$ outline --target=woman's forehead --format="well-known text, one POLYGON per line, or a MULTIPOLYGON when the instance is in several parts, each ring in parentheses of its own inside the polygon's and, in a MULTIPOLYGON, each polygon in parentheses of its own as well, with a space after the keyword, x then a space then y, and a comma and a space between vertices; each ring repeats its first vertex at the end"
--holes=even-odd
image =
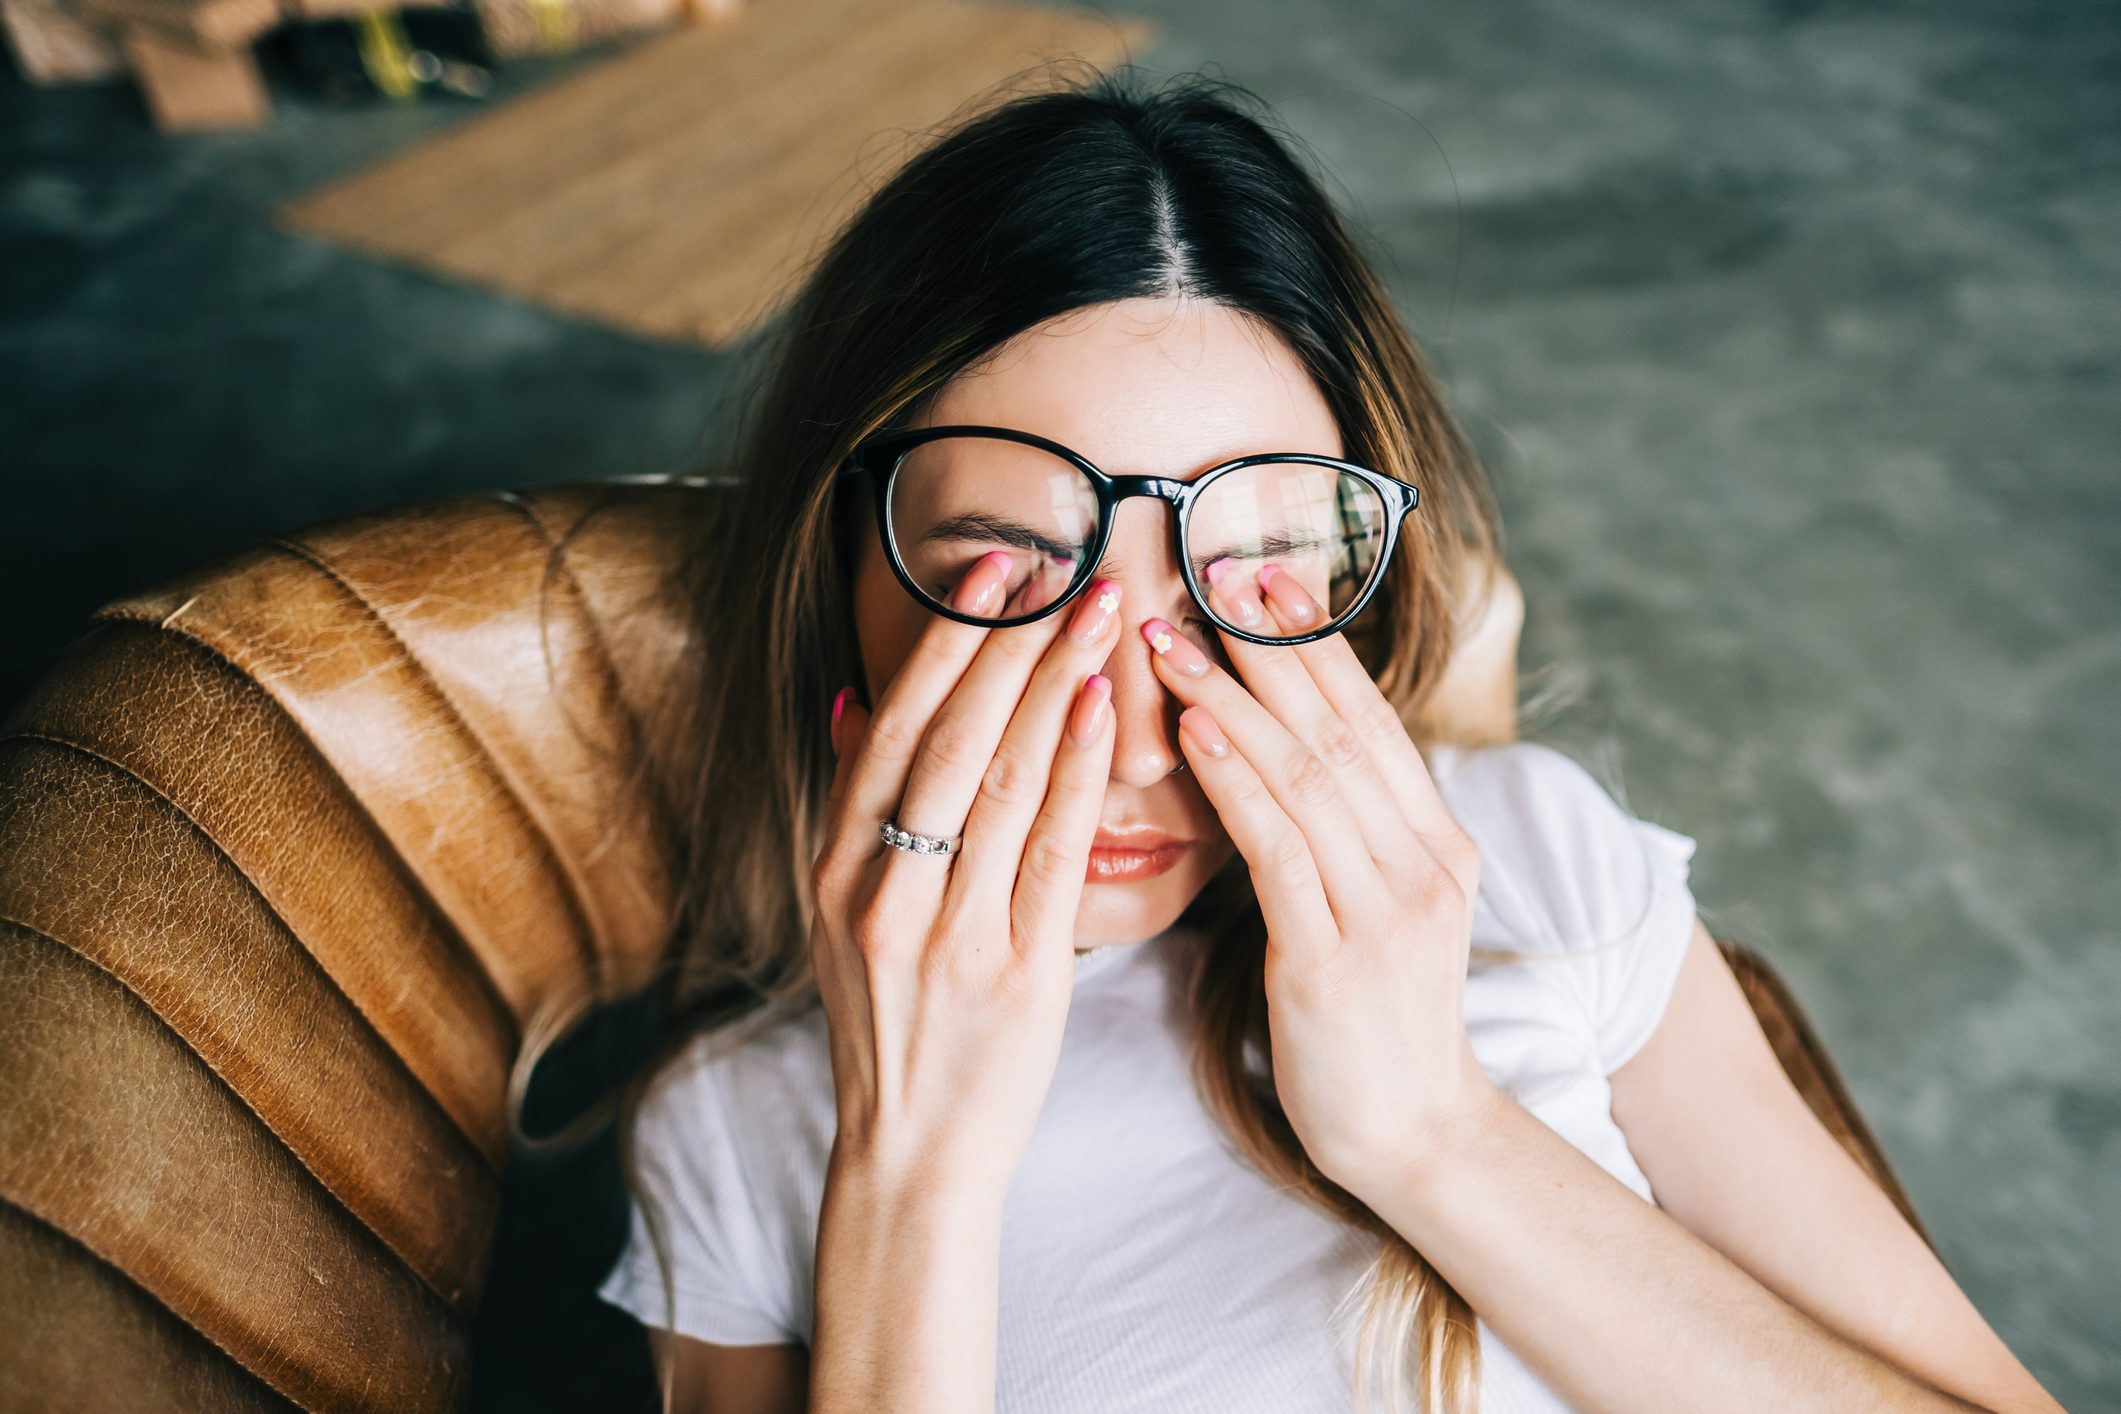
POLYGON ((1338 428, 1320 391, 1286 343, 1274 331, 1230 307, 1199 299, 1120 301, 1071 312, 1025 331, 946 387, 923 420, 925 424, 970 423, 1005 426, 1053 438, 1113 474, 1158 474, 1184 478, 1225 460, 1262 451, 1306 451, 1342 455, 1338 428))

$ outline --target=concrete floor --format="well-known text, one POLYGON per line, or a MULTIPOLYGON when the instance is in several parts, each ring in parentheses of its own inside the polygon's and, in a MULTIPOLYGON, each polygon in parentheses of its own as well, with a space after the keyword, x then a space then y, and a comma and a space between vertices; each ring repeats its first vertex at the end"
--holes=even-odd
MULTIPOLYGON (((1530 608, 1524 662, 1533 681, 1579 697, 1542 732, 1583 755, 1639 812, 1700 839, 1693 882, 1711 926, 1765 951, 1805 1002, 1953 1270, 1981 1309, 2071 1410, 2121 1409, 2121 731, 2121 415, 2114 395, 2121 308, 2121 10, 2052 0, 1618 5, 1133 0, 1164 29, 1145 66, 1171 72, 1210 62, 1267 97, 1331 168, 1496 475, 1530 608)), ((0 641, 0 706, 13 697, 92 606, 280 527, 433 492, 691 466, 728 366, 700 351, 650 345, 269 230, 271 204, 458 120, 461 108, 336 112, 287 96, 271 131, 171 141, 153 137, 126 89, 40 92, 0 79, 0 589, 17 609, 0 641)), ((571 66, 514 70, 510 92, 571 66)))

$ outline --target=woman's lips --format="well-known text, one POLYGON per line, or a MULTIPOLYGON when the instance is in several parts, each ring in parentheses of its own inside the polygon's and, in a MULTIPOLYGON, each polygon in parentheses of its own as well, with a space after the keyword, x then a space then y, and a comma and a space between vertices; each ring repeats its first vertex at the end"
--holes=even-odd
POLYGON ((1135 836, 1123 844, 1107 843, 1101 832, 1089 854, 1085 878, 1086 883, 1130 882, 1154 877, 1172 868, 1192 845, 1193 841, 1172 839, 1166 836, 1135 836))

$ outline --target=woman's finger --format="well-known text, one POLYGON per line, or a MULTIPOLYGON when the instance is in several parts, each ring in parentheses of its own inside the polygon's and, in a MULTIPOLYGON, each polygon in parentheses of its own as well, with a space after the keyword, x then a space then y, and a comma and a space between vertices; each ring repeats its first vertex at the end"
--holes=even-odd
POLYGON ((817 859, 813 861, 811 880, 814 892, 822 895, 850 885, 854 870, 869 857, 866 851, 850 852, 839 846, 842 836, 839 822, 845 817, 847 798, 858 770, 871 714, 855 701, 856 689, 850 686, 842 688, 833 700, 828 731, 835 758, 827 798, 824 841, 817 859))
POLYGON ((1023 950, 1070 948, 1092 845, 1102 813, 1115 737, 1110 680, 1092 673, 1073 697, 1044 797, 1023 844, 1009 911, 1012 937, 1023 950))
MULTIPOLYGON (((887 847, 878 835, 878 823, 896 813, 904 794, 913 759, 937 710, 951 694, 992 630, 935 615, 870 712, 862 750, 852 753, 852 774, 828 824, 828 848, 855 849, 857 858, 872 859, 887 847)), ((957 586, 953 602, 973 612, 999 602, 1011 566, 1007 553, 998 551, 977 561, 957 586)))
POLYGON ((828 808, 836 807, 845 796, 853 773, 852 759, 859 753, 870 714, 855 701, 855 688, 850 686, 842 689, 834 699, 830 724, 830 737, 834 754, 834 765, 827 797, 828 808))
MULTIPOLYGON (((1051 757, 1050 741, 1043 753, 1027 753, 1020 743, 1006 760, 996 761, 1013 720, 1027 711, 1050 724, 1054 739, 1075 686, 1110 650, 1074 639, 1061 625, 1077 623, 1093 596, 1076 603, 1069 612, 992 633, 930 721, 906 778, 897 816, 901 828, 945 837, 963 834, 970 848, 975 803, 996 792, 1025 796, 1021 825, 1025 828, 1042 792, 1051 757)), ((931 867, 918 870, 922 883, 940 885, 961 875, 967 859, 961 854, 947 875, 931 867)), ((1025 613, 1036 605, 1028 601, 1010 607, 1025 613)))
POLYGON ((1184 704, 1205 706, 1308 842, 1334 916, 1354 920, 1383 896, 1382 877, 1367 851, 1347 847, 1363 834, 1331 771, 1233 677, 1212 662, 1200 648, 1165 620, 1152 617, 1142 625, 1160 681, 1184 704))
MULTIPOLYGON (((967 709, 994 714, 1006 724, 995 728, 1000 744, 987 744, 984 770, 971 781, 975 793, 965 806, 964 843, 951 877, 951 906, 1003 909, 1012 895, 1034 821, 1046 799, 1065 727, 1085 678, 1109 657, 1120 623, 1121 588, 1114 581, 1099 580, 1065 613, 1066 627, 1033 669, 1028 689, 1019 682, 998 683, 988 694, 990 702, 969 704, 967 709)), ((950 707, 978 690, 974 677, 983 665, 977 663, 950 707)), ((921 779, 921 763, 916 763, 916 785, 909 785, 909 799, 921 779)))
MULTIPOLYGON (((1359 825, 1363 842, 1383 876, 1394 879, 1430 860, 1375 757, 1373 745, 1345 719, 1323 693, 1304 663, 1286 647, 1254 644, 1226 634, 1218 634, 1226 656, 1239 673, 1243 686, 1333 771, 1359 825)), ((1208 565, 1211 603, 1225 618, 1259 632, 1273 632, 1255 578, 1238 562, 1226 557, 1208 565)))
MULTIPOLYGON (((813 868, 812 958, 818 986, 828 1002, 828 1013, 853 1016, 863 1030, 870 1026, 870 999, 865 979, 849 985, 843 974, 840 949, 844 944, 824 922, 840 914, 838 891, 850 882, 846 875, 832 875, 830 847, 813 868)), ((829 732, 836 758, 828 798, 828 820, 834 806, 843 800, 867 729, 869 713, 853 700, 855 689, 848 686, 835 698, 829 732)), ((860 1077, 859 1084, 873 1084, 873 1059, 864 1048, 843 1046, 842 1037, 833 1037, 837 1068, 860 1077)))
POLYGON ((1250 869, 1267 930, 1282 946, 1295 950, 1314 944, 1319 952, 1329 951, 1340 933, 1308 838, 1283 809, 1254 766, 1223 731, 1210 710, 1197 704, 1186 707, 1178 717, 1180 743, 1190 769, 1250 869))
MULTIPOLYGON (((1429 770, 1397 712, 1378 690, 1375 682, 1343 633, 1292 646, 1293 652, 1329 704, 1372 753, 1412 827, 1429 844, 1458 836, 1461 828, 1443 800, 1429 770)), ((1271 563, 1262 567, 1258 577, 1266 610, 1285 632, 1300 632, 1323 612, 1315 598, 1291 575, 1271 563)))

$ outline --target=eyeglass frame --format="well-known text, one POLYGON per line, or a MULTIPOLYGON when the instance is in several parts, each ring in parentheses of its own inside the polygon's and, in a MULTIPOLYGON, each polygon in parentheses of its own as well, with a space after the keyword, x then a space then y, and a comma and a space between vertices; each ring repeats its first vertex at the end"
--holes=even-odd
POLYGON ((1218 464, 1190 480, 1153 476, 1110 476, 1079 453, 1041 435, 1015 429, 973 424, 952 424, 875 433, 857 443, 835 474, 835 482, 864 475, 871 486, 878 532, 894 577, 923 605, 955 621, 990 628, 1006 628, 1036 622, 1065 607, 1093 582, 1108 547, 1119 503, 1138 496, 1150 496, 1173 506, 1173 546, 1188 593, 1210 621, 1232 637, 1265 647, 1286 647, 1310 642, 1344 630, 1367 605, 1382 582, 1404 517, 1419 505, 1419 489, 1412 484, 1359 464, 1315 453, 1255 453, 1218 464), (1010 441, 1040 449, 1068 461, 1090 481, 1098 497, 1098 529, 1075 584, 1037 611, 1000 621, 966 614, 932 596, 915 581, 903 562, 889 521, 890 490, 907 454, 922 444, 955 436, 975 436, 1010 441), (1193 506, 1206 487, 1225 474, 1263 463, 1286 461, 1309 463, 1356 476, 1374 489, 1386 507, 1384 541, 1375 569, 1350 609, 1326 626, 1296 637, 1265 638, 1231 624, 1213 609, 1186 553, 1186 535, 1193 506))

